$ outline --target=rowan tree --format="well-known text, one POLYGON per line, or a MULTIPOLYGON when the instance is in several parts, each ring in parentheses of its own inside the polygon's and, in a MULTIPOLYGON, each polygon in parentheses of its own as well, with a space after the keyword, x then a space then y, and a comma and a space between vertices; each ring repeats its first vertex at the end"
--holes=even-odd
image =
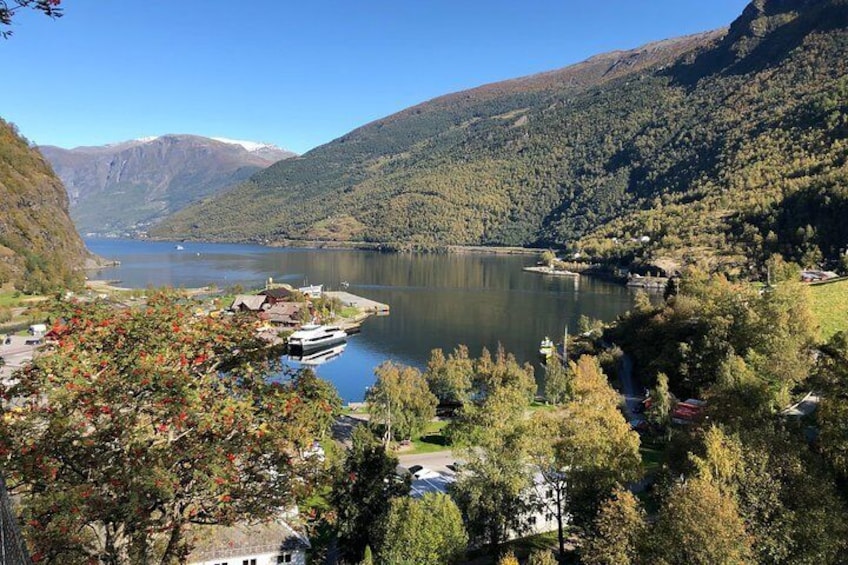
POLYGON ((272 383, 266 377, 278 368, 279 352, 256 337, 254 322, 244 317, 220 318, 193 315, 193 304, 174 295, 161 294, 151 297, 144 308, 118 310, 102 304, 59 304, 54 312, 57 343, 15 374, 17 382, 0 385, 0 391, 9 408, 0 425, 0 458, 12 493, 20 496, 22 522, 35 559, 55 563, 171 563, 189 552, 186 530, 193 525, 231 524, 245 518, 262 519, 304 500, 321 479, 310 451, 314 439, 323 435, 339 402, 334 390, 308 374, 288 374, 272 383))
POLYGON ((61 0, 0 0, 0 37, 5 38, 10 37, 14 32, 7 28, 12 25, 13 19, 17 12, 23 9, 28 8, 38 11, 51 18, 57 18, 62 16, 61 0))

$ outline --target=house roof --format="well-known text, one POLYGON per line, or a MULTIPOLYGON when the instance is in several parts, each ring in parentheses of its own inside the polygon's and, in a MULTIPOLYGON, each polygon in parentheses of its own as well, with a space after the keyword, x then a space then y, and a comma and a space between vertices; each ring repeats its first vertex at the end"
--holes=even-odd
POLYGON ((242 307, 252 311, 257 311, 261 310, 267 298, 261 295, 237 295, 234 300, 233 304, 230 306, 233 311, 242 307))
POLYGON ((305 550, 311 547, 308 538, 295 530, 284 521, 278 519, 256 524, 240 523, 230 526, 193 526, 190 535, 194 547, 188 557, 188 563, 200 562, 233 557, 249 554, 278 552, 298 550, 305 550))
POLYGON ((267 289, 260 292, 259 294, 276 299, 281 299, 290 297, 293 293, 292 290, 284 287, 276 287, 278 288, 267 289))
POLYGON ((302 309, 307 307, 306 303, 298 302, 282 302, 274 305, 265 312, 268 320, 272 322, 282 322, 291 320, 296 318, 298 314, 302 309))

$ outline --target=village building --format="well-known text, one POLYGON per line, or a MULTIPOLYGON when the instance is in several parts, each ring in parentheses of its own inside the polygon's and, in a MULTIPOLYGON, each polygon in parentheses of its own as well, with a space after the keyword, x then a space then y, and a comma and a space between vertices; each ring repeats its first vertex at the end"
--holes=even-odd
MULTIPOLYGON (((523 536, 540 534, 558 530, 558 524, 555 512, 556 505, 554 488, 548 484, 541 473, 535 473, 533 486, 528 489, 524 496, 526 500, 534 509, 524 517, 524 532, 509 532, 508 539, 516 539, 523 536)), ((413 478, 410 487, 410 497, 419 499, 428 493, 436 493, 449 494, 450 485, 456 481, 455 475, 435 471, 430 474, 423 476, 419 479, 413 478)), ((570 517, 564 517, 565 524, 569 521, 570 517)))
POLYGON ((267 303, 272 306, 281 302, 290 301, 293 297, 295 292, 292 288, 284 286, 277 286, 273 288, 269 288, 259 292, 258 295, 265 297, 267 303))
POLYGON ((221 526, 206 526, 193 529, 193 538, 194 548, 186 560, 189 565, 276 565, 281 564, 306 565, 306 552, 312 547, 307 537, 295 530, 282 520, 274 520, 260 524, 239 524, 227 527, 221 526))
POLYGON ((309 314, 309 307, 307 303, 301 302, 281 302, 271 306, 261 314, 261 318, 276 326, 281 326, 287 328, 294 328, 298 327, 302 324, 303 316, 309 314))
POLYGON ((229 309, 233 311, 252 312, 259 312, 263 310, 268 298, 263 295, 237 295, 229 309))

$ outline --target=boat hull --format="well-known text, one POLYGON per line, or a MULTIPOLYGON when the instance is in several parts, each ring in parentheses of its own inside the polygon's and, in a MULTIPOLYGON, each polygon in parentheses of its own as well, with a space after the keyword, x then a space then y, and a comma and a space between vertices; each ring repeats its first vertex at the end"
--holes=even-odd
POLYGON ((290 340, 288 345, 291 352, 295 354, 299 353, 312 352, 346 342, 347 334, 342 331, 340 336, 336 334, 309 341, 292 341, 290 340))

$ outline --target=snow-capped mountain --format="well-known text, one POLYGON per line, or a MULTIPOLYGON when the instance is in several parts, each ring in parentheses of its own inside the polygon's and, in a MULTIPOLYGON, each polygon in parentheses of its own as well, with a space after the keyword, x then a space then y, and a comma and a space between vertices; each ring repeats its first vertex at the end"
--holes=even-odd
POLYGON ((191 203, 236 185, 258 171, 278 161, 296 155, 272 144, 201 136, 169 134, 142 138, 100 146, 66 149, 45 145, 39 148, 66 186, 71 204, 71 215, 81 233, 120 233, 140 231, 191 203))

